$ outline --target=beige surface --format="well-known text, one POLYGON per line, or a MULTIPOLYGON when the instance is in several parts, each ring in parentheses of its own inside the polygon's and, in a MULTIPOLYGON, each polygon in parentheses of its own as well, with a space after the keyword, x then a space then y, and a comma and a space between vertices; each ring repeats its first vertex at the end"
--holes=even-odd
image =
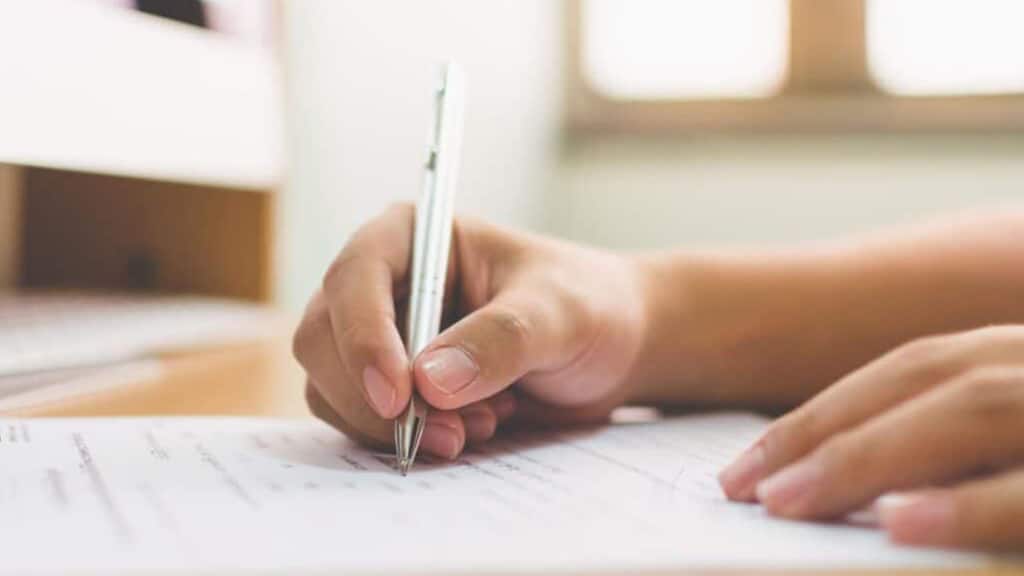
POLYGON ((309 417, 303 394, 303 378, 300 368, 292 361, 287 341, 282 341, 213 351, 201 352, 166 358, 163 374, 155 379, 28 409, 22 409, 8 415, 31 416, 75 416, 217 414, 258 415, 293 417, 309 417))
MULTIPOLYGON (((239 414, 293 417, 310 417, 304 402, 302 372, 292 359, 287 339, 276 342, 167 359, 167 368, 163 377, 119 389, 7 415, 34 416, 79 416, 169 414, 239 414)), ((989 574, 1024 575, 1024 568, 993 568, 950 572, 942 574, 989 574)), ((855 572, 843 571, 832 574, 878 574, 865 571, 855 572)), ((900 571, 900 574, 928 574, 934 572, 922 571, 900 571)), ((719 574, 723 572, 700 571, 693 574, 719 574)), ((765 571, 761 573, 780 573, 776 571, 765 571)))

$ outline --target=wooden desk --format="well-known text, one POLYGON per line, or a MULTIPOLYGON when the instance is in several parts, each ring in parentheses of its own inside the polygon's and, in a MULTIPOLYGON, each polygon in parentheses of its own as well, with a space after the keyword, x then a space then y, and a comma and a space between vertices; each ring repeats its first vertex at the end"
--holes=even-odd
POLYGON ((306 407, 303 393, 304 375, 291 356, 289 342, 283 336, 280 340, 219 350, 184 354, 165 358, 162 374, 157 378, 49 404, 18 410, 6 415, 29 416, 84 416, 217 414, 278 416, 283 417, 312 417, 306 407))
MULTIPOLYGON (((166 359, 167 368, 161 377, 115 390, 9 414, 24 416, 73 416, 217 414, 252 415, 306 418, 311 416, 306 407, 303 393, 304 379, 302 371, 292 358, 288 341, 284 338, 275 342, 204 353, 184 355, 166 359)), ((993 567, 981 569, 942 572, 953 576, 968 574, 1024 576, 1024 567, 993 567)), ((779 571, 712 572, 703 570, 702 574, 779 574, 779 571)), ((836 571, 829 574, 867 575, 880 573, 867 571, 836 571)), ((900 574, 932 574, 936 571, 899 571, 900 574)))

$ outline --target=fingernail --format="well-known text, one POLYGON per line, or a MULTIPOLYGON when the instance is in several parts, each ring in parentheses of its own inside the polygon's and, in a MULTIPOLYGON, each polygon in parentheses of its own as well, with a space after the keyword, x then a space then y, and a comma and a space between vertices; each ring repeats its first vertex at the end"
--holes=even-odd
POLYGON ((947 543, 952 529, 955 525, 955 507, 951 498, 937 495, 935 496, 916 496, 893 501, 880 502, 879 511, 881 522, 893 541, 906 544, 923 544, 934 545, 947 543))
POLYGON ((815 492, 819 489, 824 472, 822 466, 814 460, 808 460, 785 468, 757 485, 756 494, 761 503, 773 513, 784 516, 794 516, 800 514, 814 496, 815 492))
POLYGON ((477 441, 489 439, 495 433, 497 421, 494 415, 487 409, 479 406, 467 407, 461 412, 467 435, 470 439, 477 441))
POLYGON ((433 423, 428 421, 421 438, 421 448, 435 455, 448 459, 453 459, 457 457, 462 447, 462 441, 457 431, 453 428, 445 424, 433 423))
POLYGON ((363 382, 367 395, 372 406, 379 415, 383 417, 390 417, 393 413, 393 408, 396 397, 396 389, 377 368, 371 365, 366 367, 363 374, 363 382))
POLYGON ((421 361, 421 366, 426 378, 431 385, 448 395, 453 395, 463 389, 476 379, 479 373, 479 369, 475 362, 461 349, 454 347, 447 347, 435 350, 424 355, 421 361))
POLYGON ((754 489, 761 476, 765 460, 764 449, 760 446, 754 446, 745 452, 735 461, 722 471, 719 475, 719 482, 723 489, 730 498, 737 500, 750 500, 754 495, 754 489))

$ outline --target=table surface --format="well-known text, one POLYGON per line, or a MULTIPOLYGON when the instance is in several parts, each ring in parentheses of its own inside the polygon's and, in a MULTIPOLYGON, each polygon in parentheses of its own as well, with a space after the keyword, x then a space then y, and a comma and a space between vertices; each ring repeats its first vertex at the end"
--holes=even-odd
POLYGON ((291 357, 289 341, 282 339, 214 350, 185 351, 162 357, 160 374, 150 379, 40 405, 18 409, 5 413, 14 416, 99 416, 132 415, 248 415, 311 418, 304 399, 304 378, 302 370, 291 357))
MULTIPOLYGON (((0 414, 10 416, 64 416, 165 415, 250 415, 304 418, 311 417, 304 400, 304 375, 292 358, 288 341, 282 340, 211 351, 185 353, 163 358, 164 368, 159 376, 152 379, 53 403, 0 414)), ((1024 576, 1024 567, 995 566, 980 569, 948 571, 944 574, 1009 574, 1024 576)), ((878 574, 878 571, 837 571, 830 574, 878 574)), ((933 573, 928 571, 900 571, 900 574, 933 573)), ((699 573, 723 574, 728 572, 704 572, 699 573)))

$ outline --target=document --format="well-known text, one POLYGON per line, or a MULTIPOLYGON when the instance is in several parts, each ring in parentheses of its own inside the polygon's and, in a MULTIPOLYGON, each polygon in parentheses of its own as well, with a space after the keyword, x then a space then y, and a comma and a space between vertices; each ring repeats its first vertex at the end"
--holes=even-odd
POLYGON ((0 419, 0 574, 251 574, 415 573, 658 572, 688 569, 971 566, 989 561, 986 556, 895 547, 875 528, 842 524, 805 524, 771 519, 756 506, 726 502, 714 478, 718 471, 762 432, 767 421, 755 415, 733 413, 669 418, 637 418, 598 428, 515 435, 470 451, 453 464, 422 459, 406 478, 393 471, 393 456, 367 451, 316 421, 225 418, 0 419))

